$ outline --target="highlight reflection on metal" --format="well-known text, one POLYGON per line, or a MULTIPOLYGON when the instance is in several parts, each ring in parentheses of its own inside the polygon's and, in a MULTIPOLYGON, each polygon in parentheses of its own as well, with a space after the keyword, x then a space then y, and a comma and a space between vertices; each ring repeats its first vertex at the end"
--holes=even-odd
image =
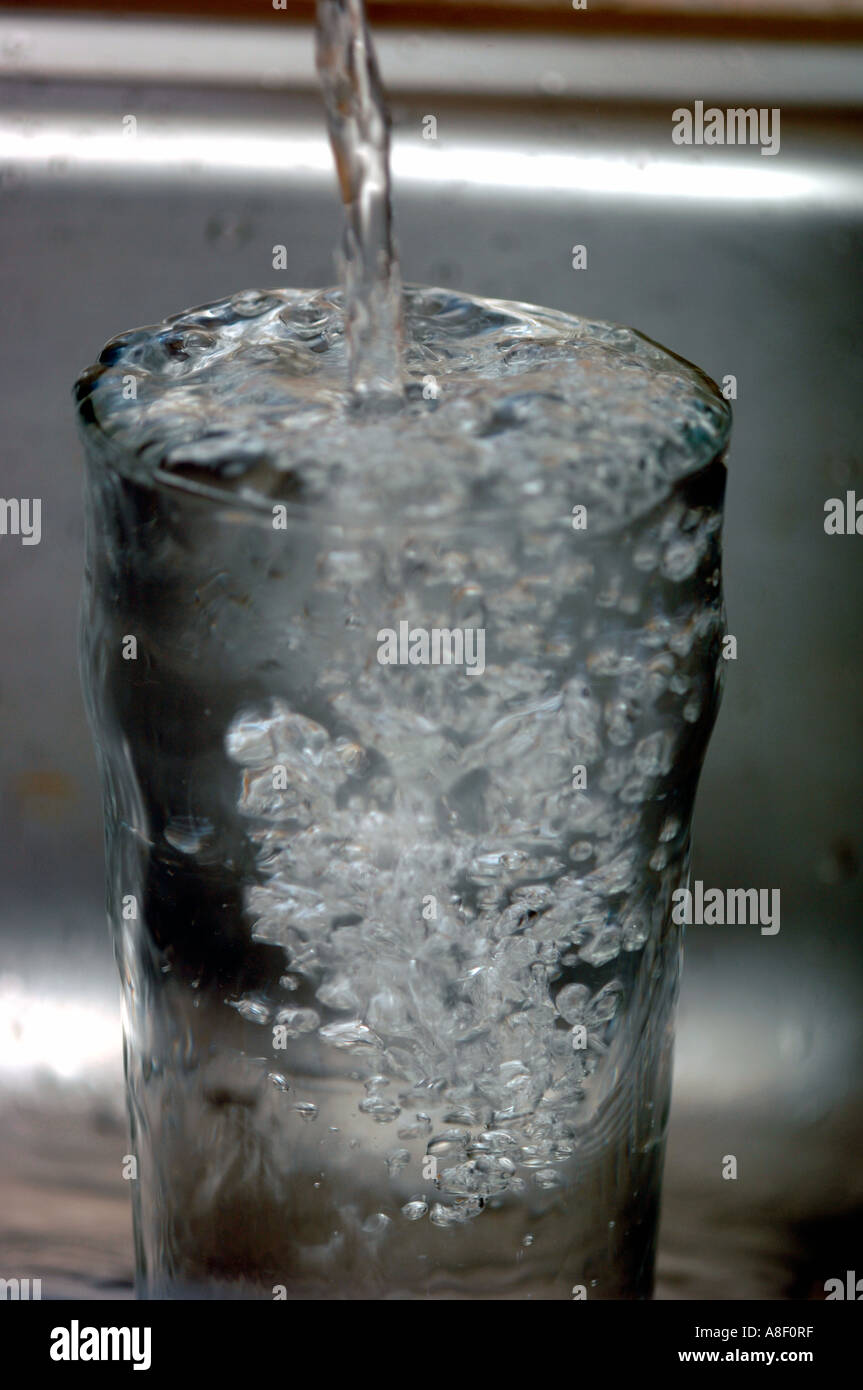
POLYGON ((116 1011, 100 1000, 83 999, 79 996, 64 998, 59 992, 49 993, 43 988, 34 990, 11 974, 0 977, 0 1084, 5 1088, 24 1089, 30 1094, 47 1080, 76 1083, 97 1081, 103 1083, 116 1075, 118 1054, 118 1020, 116 1011))
MULTIPOLYGON (((520 33, 515 40, 506 33, 382 30, 374 36, 385 87, 394 96, 410 92, 531 97, 549 95, 625 101, 689 102, 695 93, 720 93, 734 104, 748 104, 757 92, 760 104, 858 109, 860 96, 860 57, 852 45, 776 43, 709 39, 606 37, 581 33, 576 16, 571 36, 520 33)), ((122 23, 78 16, 72 18, 0 15, 0 73, 41 80, 152 82, 308 91, 317 97, 312 30, 304 27, 264 28, 260 25, 123 19, 122 23)))
MULTIPOLYGON (((766 167, 760 160, 747 166, 711 151, 708 159, 687 153, 674 159, 649 156, 637 160, 620 153, 576 154, 540 146, 516 148, 501 142, 471 143, 450 139, 443 150, 420 141, 395 138, 392 150, 392 174, 399 185, 450 187, 461 184, 508 193, 595 193, 623 198, 750 202, 863 207, 863 176, 782 161, 782 168, 766 167)), ((33 171, 57 174, 72 172, 126 176, 137 173, 186 178, 221 175, 251 180, 294 175, 333 180, 331 151, 325 137, 286 128, 238 133, 232 128, 162 127, 128 138, 116 123, 69 112, 23 132, 7 116, 0 116, 0 147, 4 160, 33 171)))

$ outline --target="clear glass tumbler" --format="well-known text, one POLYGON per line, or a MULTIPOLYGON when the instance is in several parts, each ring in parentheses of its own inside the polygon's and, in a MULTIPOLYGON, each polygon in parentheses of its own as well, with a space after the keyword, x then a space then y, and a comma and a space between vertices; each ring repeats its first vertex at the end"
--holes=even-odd
MULTIPOLYGON (((698 446, 657 498, 600 525, 573 508, 543 518, 518 498, 480 499, 475 510, 409 520, 394 507, 337 519, 323 503, 265 499, 195 473, 146 471, 106 433, 91 402, 102 366, 79 382, 79 416, 87 453, 87 559, 82 630, 84 684, 103 777, 110 920, 123 989, 126 1072, 137 1175, 134 1206, 139 1295, 158 1298, 499 1299, 645 1298, 651 1295, 681 945, 670 896, 687 878, 694 791, 719 700, 723 622, 719 552, 728 408, 704 377, 698 386, 719 424, 716 448, 698 446)), ((132 340, 127 334, 101 361, 114 364, 132 340)))

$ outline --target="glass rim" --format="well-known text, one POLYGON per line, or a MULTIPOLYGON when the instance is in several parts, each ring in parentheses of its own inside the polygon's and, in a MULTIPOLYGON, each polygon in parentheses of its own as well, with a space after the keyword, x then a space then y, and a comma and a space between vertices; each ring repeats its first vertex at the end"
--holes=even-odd
MULTIPOLYGON (((73 386, 76 421, 88 463, 157 493, 198 500, 221 510, 242 514, 251 522, 272 523, 275 507, 283 509, 286 522, 352 531, 378 530, 383 526, 408 530, 424 525, 457 529, 517 516, 528 525, 552 528, 556 525, 571 525, 572 510, 563 510, 564 503, 536 492, 503 498, 497 502, 451 506, 438 511, 432 503, 411 505, 403 495, 394 498, 380 497, 378 516, 339 509, 338 499, 291 500, 265 494, 236 480, 225 486, 165 469, 160 464, 141 466, 125 444, 109 433, 95 413, 83 417, 91 393, 81 394, 81 385, 99 363, 83 368, 73 386)), ((715 382, 702 368, 640 330, 629 326, 519 301, 504 301, 487 298, 484 303, 569 318, 590 326, 624 330, 675 363, 723 409, 714 437, 693 450, 680 472, 666 474, 653 492, 638 499, 634 506, 613 512, 604 502, 582 498, 590 514, 589 533, 594 536, 619 534, 668 500, 673 493, 726 459, 730 445, 733 422, 733 409, 715 382)), ((430 286, 405 284, 404 291, 461 294, 430 286)), ((619 493, 622 498, 633 497, 633 488, 624 486, 619 493)), ((332 292, 294 289, 296 295, 332 292)))

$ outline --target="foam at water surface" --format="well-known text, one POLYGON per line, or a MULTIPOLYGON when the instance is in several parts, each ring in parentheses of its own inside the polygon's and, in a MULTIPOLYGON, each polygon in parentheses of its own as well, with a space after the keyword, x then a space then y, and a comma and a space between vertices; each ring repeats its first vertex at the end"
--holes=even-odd
POLYGON ((104 436, 119 469, 144 477, 227 490, 250 504, 312 504, 350 516, 375 515, 382 504, 410 518, 511 506, 567 514, 577 502, 593 508, 593 525, 619 523, 653 506, 678 479, 706 464, 725 446, 731 413, 711 382, 697 369, 630 329, 578 318, 553 310, 414 286, 404 290, 406 404, 395 414, 355 410, 347 384, 342 294, 337 290, 248 292, 167 318, 162 324, 131 331, 113 340, 77 384, 82 418, 104 436), (136 378, 136 399, 128 400, 128 376, 136 378))

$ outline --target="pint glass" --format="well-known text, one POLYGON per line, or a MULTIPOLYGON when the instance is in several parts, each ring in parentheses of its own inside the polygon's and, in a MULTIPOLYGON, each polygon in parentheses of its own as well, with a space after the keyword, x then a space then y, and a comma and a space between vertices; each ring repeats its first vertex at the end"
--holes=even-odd
POLYGON ((122 984, 126 1076, 137 1177, 133 1185, 138 1287, 141 1297, 337 1299, 631 1299, 651 1296, 681 942, 671 894, 687 881, 692 801, 719 698, 723 625, 719 552, 729 408, 705 376, 634 332, 529 308, 409 288, 410 383, 403 413, 355 418, 338 395, 339 293, 278 291, 239 296, 116 339, 78 383, 78 413, 87 456, 87 559, 82 628, 83 679, 104 789, 109 917, 122 984))

